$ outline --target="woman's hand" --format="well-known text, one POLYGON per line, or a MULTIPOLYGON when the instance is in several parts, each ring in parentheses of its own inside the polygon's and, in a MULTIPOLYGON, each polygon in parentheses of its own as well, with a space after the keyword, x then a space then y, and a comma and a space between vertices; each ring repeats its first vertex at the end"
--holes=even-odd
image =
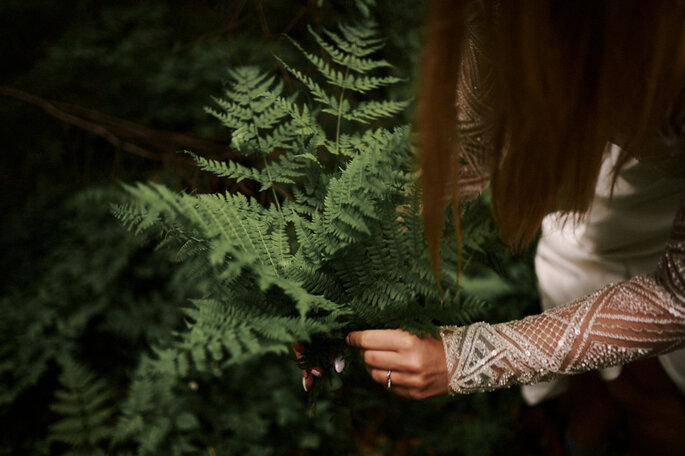
MULTIPOLYGON (((302 382, 303 388, 306 392, 310 389, 314 382, 315 377, 318 377, 322 375, 323 370, 321 366, 317 366, 310 369, 302 369, 302 375, 303 377, 302 382)), ((306 349, 302 343, 291 343, 291 347, 293 350, 298 361, 303 358, 306 349)), ((333 360, 333 364, 336 372, 340 373, 344 369, 345 363, 343 357, 340 355, 333 360)))
POLYGON ((445 356, 442 341, 429 335, 421 338, 401 330, 368 330, 352 332, 347 336, 347 343, 351 346, 359 348, 368 372, 374 380, 382 384, 398 395, 413 399, 422 399, 434 396, 448 394, 448 381, 445 356))

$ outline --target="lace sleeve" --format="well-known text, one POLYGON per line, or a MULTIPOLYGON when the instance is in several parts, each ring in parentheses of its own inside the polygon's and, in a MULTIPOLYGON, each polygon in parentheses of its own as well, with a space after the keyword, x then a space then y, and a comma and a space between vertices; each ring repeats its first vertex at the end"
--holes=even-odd
POLYGON ((667 352, 685 345, 685 198, 681 203, 668 244, 655 272, 638 276, 628 281, 610 285, 590 295, 571 303, 522 320, 498 324, 477 323, 464 327, 442 327, 441 333, 447 361, 449 388, 451 393, 467 393, 491 390, 513 385, 540 382, 561 375, 574 374, 604 367, 624 364, 637 359, 667 352))

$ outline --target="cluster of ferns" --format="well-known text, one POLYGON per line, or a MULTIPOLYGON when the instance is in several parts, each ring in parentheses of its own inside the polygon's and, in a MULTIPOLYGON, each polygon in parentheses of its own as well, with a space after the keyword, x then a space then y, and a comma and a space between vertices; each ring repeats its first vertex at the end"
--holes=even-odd
MULTIPOLYGON (((214 161, 189 152, 202 170, 230 179, 258 182, 261 192, 272 192, 266 204, 239 193, 208 194, 178 193, 158 184, 127 186, 131 202, 115 207, 115 215, 136 232, 152 229, 162 232, 166 243, 176 243, 178 259, 203 258, 201 275, 213 278, 203 299, 195 300, 187 315, 190 329, 180 337, 189 361, 198 369, 206 369, 210 361, 223 366, 267 353, 288 351, 288 341, 312 342, 304 363, 319 363, 330 357, 347 331, 363 328, 400 327, 420 333, 435 330, 435 323, 462 323, 469 320, 481 303, 457 294, 457 251, 454 236, 445 236, 440 293, 427 256, 420 216, 420 186, 417 182, 409 127, 387 121, 408 107, 408 100, 373 100, 373 91, 400 82, 396 76, 380 74, 393 68, 387 61, 372 58, 384 46, 373 24, 341 25, 337 31, 310 32, 323 53, 311 53, 293 42, 316 70, 316 78, 281 61, 282 67, 304 87, 309 102, 298 102, 298 95, 284 95, 284 82, 253 67, 231 69, 231 84, 207 111, 231 131, 231 148, 252 159, 250 167, 235 161, 214 161), (325 128, 319 118, 327 116, 334 118, 325 128)), ((470 238, 463 240, 469 247, 475 245, 470 238)))
MULTIPOLYGON (((435 332, 439 324, 465 324, 480 316, 485 303, 478 291, 480 282, 468 278, 469 269, 490 280, 503 252, 489 216, 487 194, 463 207, 462 247, 458 248, 449 214, 446 219, 442 244, 440 288, 436 282, 426 249, 420 214, 420 191, 410 127, 394 119, 410 107, 410 100, 378 99, 375 94, 399 82, 390 63, 376 57, 384 44, 372 22, 365 21, 321 32, 309 31, 319 50, 311 52, 292 40, 313 71, 294 67, 280 59, 281 76, 267 74, 252 66, 230 69, 231 83, 208 111, 230 131, 230 148, 250 160, 217 161, 186 151, 202 170, 233 181, 250 180, 266 198, 259 199, 239 193, 178 192, 156 183, 125 185, 126 198, 111 207, 115 216, 133 232, 161 240, 159 248, 172 253, 185 280, 197 284, 201 296, 190 301, 184 311, 184 324, 140 362, 126 395, 116 397, 105 382, 68 356, 57 357, 61 384, 51 408, 56 415, 49 442, 58 442, 74 454, 104 454, 109 448, 123 454, 191 454, 201 449, 206 454, 261 454, 268 430, 264 410, 277 410, 279 424, 299 422, 293 416, 307 413, 297 407, 287 380, 298 372, 267 361, 290 355, 290 341, 308 344, 303 365, 330 365, 318 385, 339 381, 329 361, 344 349, 344 336, 351 330, 370 328, 403 328, 418 334, 435 332), (458 283, 458 252, 461 248, 465 277, 458 283), (234 386, 251 383, 260 387, 252 391, 233 391, 234 386), (212 399, 230 396, 240 403, 216 404, 212 399), (223 378, 230 371, 232 379, 215 383, 207 379, 223 378), (257 371, 259 378, 246 378, 257 371)), ((321 428, 301 431, 299 447, 318 448, 320 436, 333 431, 321 428)))

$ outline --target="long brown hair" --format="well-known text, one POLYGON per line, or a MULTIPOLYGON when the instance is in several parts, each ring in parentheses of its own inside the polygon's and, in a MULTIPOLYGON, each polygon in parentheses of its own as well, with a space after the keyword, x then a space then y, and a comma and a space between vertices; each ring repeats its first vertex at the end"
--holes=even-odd
POLYGON ((487 160, 491 180, 493 213, 503 238, 513 248, 521 247, 534 239, 544 216, 555 209, 577 214, 586 211, 591 201, 603 154, 608 141, 619 143, 625 151, 616 170, 632 157, 646 139, 657 132, 682 90, 685 64, 685 1, 605 0, 434 0, 429 9, 418 99, 416 123, 419 143, 424 223, 431 257, 437 274, 439 236, 446 202, 449 198, 456 208, 458 192, 459 157, 463 142, 458 131, 456 96, 458 84, 468 84, 462 71, 465 52, 472 38, 467 31, 475 14, 481 22, 479 41, 486 44, 481 59, 493 73, 491 93, 483 122, 489 125, 487 160))

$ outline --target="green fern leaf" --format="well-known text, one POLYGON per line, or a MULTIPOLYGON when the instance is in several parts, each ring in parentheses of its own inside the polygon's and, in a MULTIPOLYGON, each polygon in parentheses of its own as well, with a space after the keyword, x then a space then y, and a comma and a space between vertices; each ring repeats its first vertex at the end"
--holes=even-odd
POLYGON ((76 363, 68 356, 64 355, 58 359, 62 370, 59 379, 63 388, 55 392, 56 401, 49 407, 62 417, 50 426, 49 441, 66 443, 72 448, 68 454, 104 454, 103 448, 112 435, 112 429, 108 422, 114 413, 114 407, 110 405, 112 398, 104 380, 98 379, 84 367, 76 363))

